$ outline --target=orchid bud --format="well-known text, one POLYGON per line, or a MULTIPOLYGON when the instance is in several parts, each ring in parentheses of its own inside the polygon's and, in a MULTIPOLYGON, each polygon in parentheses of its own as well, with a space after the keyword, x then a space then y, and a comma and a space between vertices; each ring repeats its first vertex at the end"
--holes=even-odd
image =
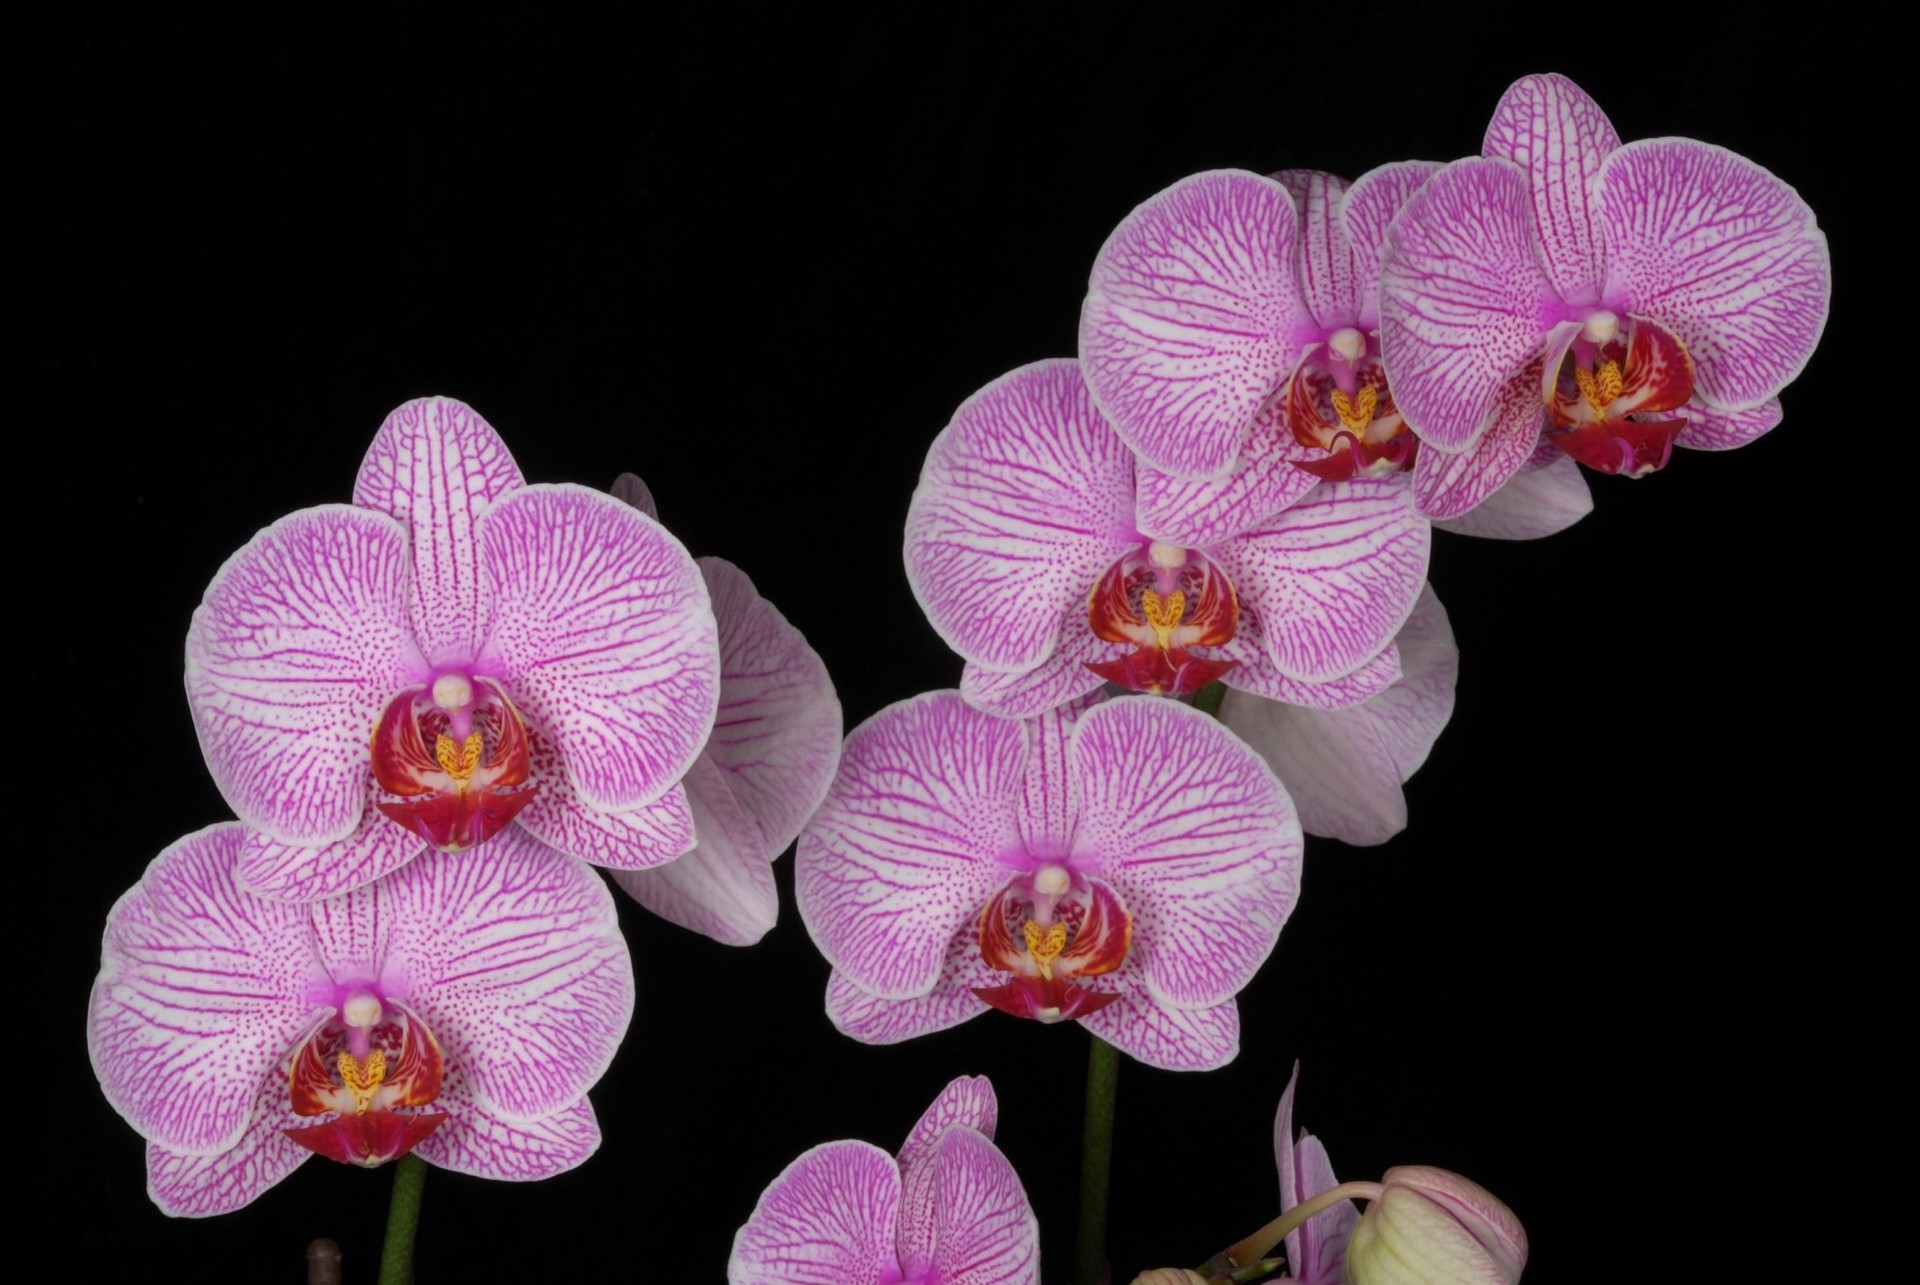
POLYGON ((1135 1277, 1130 1285, 1208 1285, 1207 1278, 1189 1269, 1177 1268, 1160 1268, 1143 1272, 1135 1277))
POLYGON ((1383 1176, 1381 1195, 1372 1201, 1351 1234, 1346 1253, 1346 1279, 1349 1285, 1512 1285, 1519 1281, 1527 1256, 1526 1233, 1510 1209, 1485 1189, 1457 1174, 1426 1166, 1402 1166, 1391 1169, 1383 1176))

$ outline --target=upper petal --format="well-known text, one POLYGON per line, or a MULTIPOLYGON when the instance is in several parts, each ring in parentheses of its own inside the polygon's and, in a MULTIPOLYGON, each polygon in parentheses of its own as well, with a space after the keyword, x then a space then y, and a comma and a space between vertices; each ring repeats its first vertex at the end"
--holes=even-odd
POLYGON ((199 1155, 181 1153, 149 1141, 146 1150, 149 1196, 162 1212, 173 1217, 205 1217, 232 1212, 245 1206, 291 1174, 314 1153, 287 1139, 285 1129, 311 1123, 289 1109, 285 1075, 270 1075, 261 1080, 247 1127, 233 1146, 213 1154, 199 1155))
POLYGON ((1095 401, 1127 444, 1156 467, 1188 478, 1221 477, 1242 452, 1252 417, 1319 334, 1299 289, 1295 261, 1299 220, 1292 194, 1272 179, 1236 169, 1191 175, 1141 204, 1113 231, 1096 259, 1080 321, 1080 359, 1095 401))
POLYGON ((218 789, 239 817, 275 838, 300 846, 327 843, 353 835, 365 809, 370 733, 385 702, 422 670, 406 621, 406 534, 390 517, 336 504, 293 513, 260 532, 221 567, 193 616, 186 647, 186 688, 200 744, 218 789))
POLYGON ((1075 362, 1053 359, 1018 368, 978 391, 961 406, 930 448, 907 518, 905 556, 909 585, 937 634, 967 660, 1001 672, 1031 669, 1052 652, 1064 616, 1082 602, 1091 585, 1133 536, 1133 458, 1095 409, 1075 362))
POLYGON ((1217 1005, 1241 990, 1271 951, 1297 897, 1301 850, 1300 824, 1285 790, 1258 756, 1215 720, 1175 701, 1111 700, 1081 716, 1069 752, 1080 805, 1073 855, 1076 865, 1101 874, 1118 889, 1133 917, 1133 948, 1155 997, 1174 1007, 1194 1009, 1217 1005))
POLYGON ((793 1161, 762 1193, 749 1220, 737 1231, 728 1268, 729 1285, 875 1285, 898 1277, 894 1243, 902 1180, 893 1157, 868 1143, 842 1140, 816 1146, 793 1161))
POLYGON ((923 1156, 930 1158, 931 1150, 948 1129, 963 1126, 977 1131, 990 1140, 997 1130, 998 1113, 997 1098, 990 1080, 984 1076, 963 1076, 950 1081, 925 1111, 910 1131, 897 1156, 903 1170, 916 1165, 923 1156))
POLYGON ((934 1206, 933 1258, 942 1285, 1038 1285, 1041 1276, 1037 1219, 1014 1167, 983 1132, 962 1126, 950 1130, 939 1140, 933 1180, 934 1206))
POLYGON ((496 599, 482 663, 500 667, 531 723, 555 741, 568 776, 588 804, 603 811, 627 811, 657 799, 682 777, 710 733, 720 687, 716 629, 704 580, 682 545, 658 523, 610 496, 581 487, 541 485, 519 489, 491 507, 481 524, 482 560, 496 599))
POLYGON ((778 921, 778 898, 770 863, 778 853, 741 803, 731 776, 703 753, 682 783, 690 807, 696 841, 692 848, 668 863, 645 869, 611 871, 614 882, 652 912, 673 923, 728 945, 750 945, 761 939, 778 921))
POLYGON ((1283 397, 1275 395, 1256 413, 1244 451, 1228 476, 1219 481, 1186 479, 1143 463, 1138 467, 1136 520, 1142 534, 1188 547, 1205 547, 1227 540, 1277 515, 1313 489, 1320 479, 1293 462, 1324 457, 1325 451, 1299 444, 1285 425, 1283 397))
POLYGON ((1002 859, 1019 851, 1018 814, 1027 749, 1022 725, 971 709, 952 691, 925 694, 881 711, 849 734, 829 795, 801 835, 795 865, 796 901, 810 934, 828 961, 863 989, 887 999, 924 995, 934 985, 955 930, 976 919, 992 890, 1009 875, 1002 859))
POLYGON ((1811 210, 1792 187, 1744 157, 1707 143, 1671 138, 1637 141, 1609 156, 1596 181, 1598 204, 1610 248, 1606 293, 1610 305, 1652 318, 1678 335, 1694 361, 1695 395, 1709 406, 1733 412, 1760 406, 1796 377, 1812 355, 1825 325, 1832 285, 1828 246, 1811 210))
POLYGON ((1212 1070, 1231 1062, 1239 1051, 1240 1022, 1236 1002, 1231 1000, 1211 1008, 1189 1010, 1172 1008, 1137 990, 1077 1020, 1087 1029, 1139 1062, 1165 1070, 1185 1071, 1212 1070))
POLYGON ((1359 268, 1346 226, 1338 216, 1338 207, 1348 190, 1347 180, 1330 173, 1311 170, 1286 170, 1271 176, 1293 195, 1299 217, 1298 242, 1299 284, 1302 296, 1316 325, 1324 332, 1358 325, 1361 290, 1359 268))
POLYGON ((1572 81, 1560 74, 1529 75, 1515 82, 1501 98, 1483 140, 1482 154, 1515 162, 1527 171, 1542 262, 1558 293, 1570 303, 1595 303, 1607 265, 1605 244, 1591 196, 1594 177, 1608 156, 1622 145, 1619 136, 1598 104, 1572 81))
POLYGON ((227 1151, 238 1143, 252 1118, 261 1087, 322 1006, 312 989, 326 980, 316 963, 305 908, 261 899, 242 891, 235 877, 243 826, 226 822, 182 838, 159 854, 109 914, 88 1014, 88 1047, 91 1064, 109 1101, 143 1137, 170 1151, 205 1156, 227 1151))
POLYGON ((1337 208, 1354 256, 1358 295, 1358 328, 1372 332, 1380 325, 1379 280, 1388 227, 1395 216, 1425 181, 1444 167, 1438 162, 1408 161, 1388 163, 1362 175, 1351 184, 1337 208))
POLYGON ((1592 494, 1573 458, 1554 448, 1557 458, 1547 466, 1517 473, 1476 507, 1458 517, 1435 523, 1439 529, 1467 536, 1515 540, 1540 538, 1566 529, 1589 513, 1593 508, 1592 494))
POLYGON ((408 529, 413 579, 410 605, 414 631, 429 661, 470 661, 483 641, 489 588, 479 568, 477 528, 479 516, 492 501, 524 484, 519 469, 498 434, 469 406, 447 397, 429 397, 407 402, 387 416, 363 460, 354 489, 354 504, 393 516, 408 529))
POLYGON ((436 1107, 447 1112, 448 1119, 413 1148, 422 1158, 444 1169, 497 1181, 531 1181, 544 1179, 578 1167, 598 1149, 602 1138, 591 1103, 586 1099, 536 1121, 513 1122, 491 1114, 474 1098, 464 1067, 450 1064, 436 1107))
POLYGON ((1467 159, 1451 164, 1430 178, 1409 200, 1389 228, 1381 270, 1380 297, 1382 357, 1396 404, 1424 444, 1452 454, 1467 448, 1485 428, 1501 386, 1536 353, 1562 308, 1537 257, 1526 172, 1502 159, 1467 159))

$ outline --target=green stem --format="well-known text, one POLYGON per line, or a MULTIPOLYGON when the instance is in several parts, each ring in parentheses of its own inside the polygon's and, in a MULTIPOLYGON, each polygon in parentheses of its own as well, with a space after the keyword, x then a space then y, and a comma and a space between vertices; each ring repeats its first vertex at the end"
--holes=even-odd
POLYGON ((427 1164, 416 1155, 408 1153, 397 1162, 378 1285, 413 1285, 413 1255, 427 1164))
POLYGON ((1217 680, 1204 686, 1194 694, 1193 703, 1194 708, 1217 719, 1219 716, 1226 689, 1223 683, 1217 680))
POLYGON ((1119 1055, 1115 1048, 1097 1036, 1091 1036, 1087 1074, 1081 1162, 1079 1223, 1076 1250, 1076 1285, 1100 1285, 1106 1278, 1106 1247, 1109 1186, 1119 1055))

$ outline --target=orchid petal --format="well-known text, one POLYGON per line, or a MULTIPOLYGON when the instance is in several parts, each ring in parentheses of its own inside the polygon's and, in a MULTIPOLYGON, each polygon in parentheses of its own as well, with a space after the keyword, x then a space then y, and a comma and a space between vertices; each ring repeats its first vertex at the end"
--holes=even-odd
POLYGON ((1380 284, 1382 357, 1397 406, 1425 445, 1449 454, 1466 450, 1485 429, 1501 388, 1539 349, 1561 306, 1537 258, 1526 173, 1512 163, 1496 159, 1468 159, 1451 164, 1428 180, 1410 199, 1389 228, 1380 284))
POLYGON ((1459 664, 1459 651, 1447 613, 1429 584, 1396 639, 1402 659, 1403 679, 1365 706, 1372 717, 1403 781, 1409 778, 1422 766, 1453 711, 1459 664))
POLYGON ((1379 280, 1388 227, 1399 211, 1429 178, 1444 167, 1437 162, 1406 161, 1385 164, 1360 176, 1349 187, 1337 210, 1354 256, 1358 293, 1358 328, 1370 332, 1380 328, 1379 280))
POLYGON ((629 811, 659 798, 682 776, 709 735, 718 699, 719 669, 716 629, 705 584, 683 546, 657 523, 607 495, 574 485, 524 487, 493 505, 480 524, 482 561, 496 594, 496 607, 483 660, 504 669, 512 695, 561 752, 567 776, 590 807, 609 812, 629 811))
POLYGON ((727 945, 751 945, 761 939, 778 921, 778 897, 770 862, 778 854, 742 804, 729 774, 703 753, 682 783, 691 806, 696 845, 673 861, 651 869, 611 872, 615 882, 653 913, 677 925, 727 945))
MULTIPOLYGON (((1024 723, 1028 748, 1023 783, 1024 803, 1017 817, 1023 850, 1031 856, 1058 859, 1066 857, 1073 839, 1079 803, 1069 749, 1077 720, 1087 707, 1078 703, 1050 710, 1024 723)), ((1094 704, 1104 698, 1094 697, 1094 704)))
POLYGON ((448 1063, 465 1065, 475 1102, 489 1114, 517 1122, 543 1119, 578 1103, 610 1063, 629 1022, 634 998, 633 972, 611 895, 592 870, 547 848, 515 827, 490 840, 483 858, 435 852, 410 864, 371 889, 349 895, 378 900, 393 934, 386 971, 444 1046, 448 1063))
MULTIPOLYGON (((272 900, 306 903, 327 899, 376 880, 426 851, 426 845, 419 835, 393 822, 373 807, 367 807, 353 835, 333 843, 311 846, 286 845, 259 831, 248 829, 242 841, 237 871, 238 882, 245 891, 272 900)), ((370 775, 367 780, 367 792, 371 797, 375 788, 370 775)))
POLYGON ((477 521, 488 505, 525 482, 501 437, 471 407, 450 398, 430 397, 407 402, 388 415, 365 456, 354 489, 354 504, 395 517, 408 531, 412 578, 409 606, 414 634, 430 662, 467 662, 479 650, 488 613, 489 585, 479 569, 477 521))
POLYGON ((1018 816, 1027 749, 1022 725, 973 710, 952 691, 930 693, 886 708, 854 730, 846 741, 838 774, 823 804, 801 835, 796 858, 796 898, 803 919, 822 954, 861 988, 884 998, 902 999, 925 995, 937 980, 953 932, 974 919, 1005 872, 998 859, 1019 849, 1018 816))
MULTIPOLYGON (((1282 1213, 1338 1184, 1323 1144, 1302 1129, 1295 1143, 1291 1110, 1300 1072, 1297 1061, 1276 1115, 1274 1138, 1280 1188, 1280 1206, 1282 1213)), ((1314 1216, 1286 1237, 1286 1255, 1292 1279, 1299 1285, 1343 1285, 1345 1242, 1360 1214, 1352 1201, 1343 1201, 1314 1216)))
POLYGON ((109 913, 102 949, 102 964, 89 1001, 88 1046, 91 1063, 109 1103, 145 1138, 170 1151, 208 1156, 234 1147, 248 1127, 262 1080, 272 1078, 284 1053, 318 1015, 309 987, 325 980, 313 957, 305 908, 254 898, 239 887, 234 875, 243 831, 238 823, 223 823, 184 837, 160 853, 109 913))
POLYGON ((983 388, 964 403, 931 447, 909 509, 905 553, 909 584, 937 634, 965 659, 992 670, 1010 672, 1031 670, 1055 647, 1061 619, 1132 540, 1132 457, 1095 409, 1074 361, 1049 360, 1018 368, 983 388))
POLYGON ((900 1172, 892 1156, 865 1142, 841 1141, 820 1145, 796 1158, 763 1192, 749 1220, 737 1231, 728 1268, 729 1285, 876 1285, 898 1278, 894 1236, 901 1192, 900 1172))
POLYGON ((1422 450, 1416 459, 1412 478, 1416 510, 1434 520, 1457 518, 1477 508, 1508 483, 1529 462, 1540 439, 1546 415, 1539 396, 1540 373, 1531 362, 1501 386, 1493 406, 1488 427, 1471 447, 1455 456, 1422 450))
POLYGON ((1610 154, 1622 145, 1619 136, 1598 104, 1567 77, 1557 74, 1523 76, 1504 93, 1485 134, 1482 155, 1502 158, 1524 168, 1530 181, 1532 213, 1547 274, 1561 298, 1576 305, 1597 302, 1606 264, 1606 249, 1591 200, 1594 177, 1610 154))
POLYGON ((1181 1009, 1207 1008, 1228 1000, 1243 987, 1270 953, 1297 897, 1301 851, 1300 825, 1287 795, 1264 762, 1215 720, 1185 705, 1167 701, 1121 700, 1106 703, 1081 715, 1069 753, 1080 807, 1074 859, 1113 883, 1133 916, 1133 952, 1144 966, 1147 987, 1158 1000, 1181 1009))
POLYGON ((1252 421, 1252 432, 1232 473, 1223 481, 1189 480, 1142 463, 1138 467, 1136 520, 1142 534, 1189 548, 1204 548, 1225 541, 1279 514, 1314 488, 1321 480, 1293 462, 1323 458, 1325 451, 1298 443, 1284 423, 1284 397, 1277 395, 1262 406, 1252 421))
POLYGON ((987 1012, 990 1006, 975 995, 973 988, 991 986, 1005 980, 1005 975, 988 968, 980 954, 978 929, 971 918, 952 934, 935 984, 925 995, 907 999, 884 999, 859 987, 837 968, 831 973, 826 994, 826 1014, 837 1030, 864 1043, 879 1045, 891 1044, 944 1030, 987 1012))
POLYGON ((1270 765, 1296 801, 1305 832, 1358 845, 1381 844, 1406 827, 1407 815, 1401 777, 1365 705, 1334 711, 1311 710, 1229 692, 1222 704, 1220 719, 1270 765))
POLYGON ((933 1258, 942 1285, 1038 1285, 1040 1252, 1037 1220, 1021 1182, 1011 1163, 983 1133, 963 1126, 951 1129, 938 1141, 933 1180, 934 1209, 933 1258))
POLYGON ((1310 346, 1322 341, 1299 290, 1294 259, 1299 219, 1292 196, 1280 183, 1245 171, 1219 170, 1185 178, 1137 207, 1113 232, 1096 258, 1080 324, 1080 358, 1095 401, 1124 441, 1153 466, 1188 478, 1221 478, 1241 454, 1254 415, 1310 346))
POLYGON ((616 813, 603 812, 591 806, 566 776, 560 754, 544 731, 528 726, 527 736, 533 779, 539 782, 539 790, 515 818, 530 835, 560 852, 612 871, 641 871, 663 865, 686 853, 695 843, 695 823, 683 781, 674 785, 657 799, 637 809, 616 813))
POLYGON ((1226 570, 1244 602, 1257 612, 1270 657, 1286 676, 1309 681, 1326 681, 1352 672, 1385 648, 1408 615, 1424 581, 1431 545, 1430 524, 1413 510, 1407 486, 1395 479, 1359 479, 1322 485, 1273 520, 1208 552, 1226 570))
POLYGON ((1717 411, 1696 402, 1688 405, 1685 411, 1687 425, 1676 438, 1676 444, 1693 449, 1713 451, 1733 449, 1755 440, 1779 424, 1783 416, 1782 405, 1777 397, 1767 400, 1758 407, 1743 411, 1717 411))
POLYGON ((1308 682, 1287 677, 1274 666, 1257 634, 1244 630, 1241 636, 1217 650, 1222 658, 1238 661, 1220 680, 1228 687, 1255 697, 1318 709, 1343 709, 1361 703, 1387 689, 1402 676, 1398 649, 1392 645, 1347 675, 1322 682, 1308 682))
POLYGON ((610 489, 610 494, 616 499, 636 509, 656 521, 660 521, 657 504, 653 495, 642 479, 630 472, 625 472, 618 477, 610 489))
POLYGON ((1299 285, 1303 299, 1318 328, 1328 332, 1358 325, 1361 288, 1358 266, 1345 224, 1338 218, 1338 206, 1349 190, 1348 182, 1339 176, 1315 170, 1286 170, 1272 175, 1294 198, 1299 219, 1299 285))
POLYGON ((511 1122, 492 1115, 474 1099, 463 1068, 456 1063, 447 1067, 447 1079, 433 1107, 447 1112, 448 1120, 414 1147, 415 1153, 438 1167, 495 1181, 535 1181, 570 1170, 585 1162, 600 1146, 601 1134, 593 1108, 587 1098, 536 1121, 511 1122))
POLYGON ((1107 643, 1092 633, 1083 615, 1077 613, 1066 620, 1062 640, 1057 649, 1035 668, 1017 673, 995 673, 969 662, 963 665, 960 691, 967 703, 1002 718, 1028 719, 1100 689, 1106 681, 1086 666, 1127 652, 1127 645, 1107 643))
POLYGON ((261 1081, 246 1128, 233 1146, 209 1155, 183 1154, 150 1141, 147 1146, 148 1194, 161 1211, 171 1217, 206 1217, 232 1212, 247 1205, 286 1178, 314 1153, 290 1141, 283 1130, 311 1123, 288 1109, 285 1075, 268 1075, 261 1081))
POLYGON ((193 617, 186 648, 186 687, 205 761, 223 797, 244 822, 288 844, 317 846, 354 834, 365 809, 370 733, 386 701, 420 671, 422 663, 411 642, 406 615, 407 555, 404 532, 390 517, 344 506, 325 506, 293 513, 260 532, 220 568, 193 617))
POLYGON ((1794 189, 1754 162, 1717 146, 1685 139, 1650 139, 1623 146, 1607 159, 1596 180, 1597 207, 1610 245, 1607 297, 1675 332, 1694 360, 1695 397, 1716 410, 1739 411, 1760 406, 1796 377, 1812 355, 1825 325, 1831 289, 1831 267, 1826 239, 1809 208, 1794 189))
MULTIPOLYGON (((1552 535, 1573 525, 1593 509, 1592 494, 1575 460, 1550 444, 1555 457, 1546 467, 1522 470, 1475 508, 1457 518, 1435 523, 1438 529, 1473 537, 1515 540, 1534 539, 1552 535)), ((1686 445, 1684 432, 1680 442, 1686 445)))
POLYGON ((940 1220, 941 1142, 948 1133, 958 1127, 990 1140, 997 1124, 997 1103, 990 1083, 985 1077, 961 1077, 947 1085, 915 1125, 897 1156, 903 1188, 896 1238, 897 1254, 902 1265, 932 1260, 940 1220))
POLYGON ((1230 1062, 1238 1055, 1240 1023, 1236 1002, 1230 1000, 1212 1008, 1185 1010, 1166 1007, 1142 992, 1134 992, 1077 1020, 1092 1033, 1141 1063, 1166 1070, 1183 1071, 1213 1070, 1230 1062))

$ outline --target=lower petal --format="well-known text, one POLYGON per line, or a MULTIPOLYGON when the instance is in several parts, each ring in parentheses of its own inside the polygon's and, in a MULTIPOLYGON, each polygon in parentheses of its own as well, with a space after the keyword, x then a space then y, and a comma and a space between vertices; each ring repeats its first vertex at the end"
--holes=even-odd
POLYGON ((1474 509, 1456 518, 1435 523, 1437 529, 1461 535, 1490 539, 1523 540, 1542 538, 1566 529, 1593 510, 1592 494, 1575 459, 1550 444, 1554 459, 1544 467, 1519 472, 1474 509))
POLYGON ((1456 518, 1475 509, 1509 482, 1530 460, 1539 442, 1546 415, 1539 397, 1540 364, 1531 362, 1505 383, 1497 395, 1487 429, 1473 446, 1453 456, 1423 450, 1415 461, 1413 481, 1415 506, 1423 515, 1436 520, 1456 518))
POLYGON ((778 899, 770 862, 779 852, 770 848, 764 834, 736 797, 732 778, 703 754, 682 783, 691 808, 696 845, 669 863, 642 870, 611 871, 614 882, 649 910, 672 923, 727 945, 753 945, 777 923, 778 899))
POLYGON ((1223 658, 1237 660, 1237 664, 1220 679, 1227 687, 1269 700, 1318 709, 1342 709, 1374 697, 1400 678, 1401 670, 1399 654, 1393 644, 1349 674, 1322 682, 1310 682, 1291 678, 1280 672, 1267 655, 1257 633, 1243 635, 1217 650, 1223 658))
POLYGON ((527 730, 533 778, 541 786, 514 819, 531 835, 559 852, 614 871, 646 870, 672 861, 691 847, 695 840, 694 824, 683 786, 677 783, 648 805, 626 812, 610 813, 593 808, 567 778, 551 739, 531 726, 527 730))
POLYGON ((1183 1071, 1213 1070, 1232 1061, 1239 1051, 1240 1020, 1235 1000, 1208 1008, 1181 1010, 1164 1006, 1143 992, 1132 992, 1116 1002, 1080 1019, 1082 1026, 1141 1063, 1164 1070, 1183 1071))
POLYGON ((901 1192, 900 1172, 893 1157, 864 1141, 836 1141, 818 1146, 795 1159, 763 1192, 750 1218, 737 1232, 728 1266, 729 1285, 875 1285, 899 1278, 894 1242, 901 1192))
POLYGON ((248 829, 242 842, 237 878, 245 890, 271 900, 308 903, 329 899, 370 883, 405 864, 427 850, 422 838, 369 805, 354 833, 343 841, 311 847, 288 845, 256 830, 248 829))
POLYGON ((973 987, 988 986, 1006 977, 987 967, 981 958, 978 933, 971 920, 953 935, 936 982, 928 993, 917 998, 894 1000, 881 998, 859 987, 837 968, 830 976, 826 997, 826 1012, 836 1029, 860 1042, 879 1045, 892 1044, 952 1027, 988 1011, 988 1005, 976 997, 973 987))
POLYGON ((417 1145, 414 1152, 440 1168, 498 1181, 531 1181, 544 1179, 577 1167, 599 1149, 601 1135, 591 1103, 586 1099, 536 1121, 510 1122, 489 1113, 475 1102, 457 1068, 451 1066, 443 1093, 435 1106, 447 1110, 447 1119, 437 1130, 417 1145))
POLYGON ((1407 817, 1401 777, 1364 705, 1336 711, 1312 710, 1229 692, 1221 708, 1221 719, 1272 767, 1296 802, 1303 828, 1310 834, 1363 845, 1380 844, 1405 828, 1407 817))
POLYGON ((1280 513, 1310 491, 1320 479, 1295 465, 1295 461, 1321 459, 1326 452, 1299 444, 1283 422, 1282 397, 1271 398, 1252 419, 1252 432, 1231 472, 1223 481, 1189 480, 1142 462, 1137 465, 1136 520, 1142 534, 1191 548, 1203 548, 1221 542, 1280 513))
POLYGON ((1105 680, 1086 666, 1125 653, 1127 647, 1102 641, 1087 627, 1084 616, 1076 615, 1068 620, 1067 632, 1053 653, 1035 667, 1019 673, 994 673, 969 662, 963 665, 960 692, 968 704, 1002 718, 1023 719, 1039 715, 1102 688, 1105 680))
POLYGON ((233 1147, 211 1155, 186 1155, 149 1142, 146 1151, 149 1197, 168 1216, 197 1218, 229 1213, 244 1207, 291 1174, 313 1153, 288 1140, 283 1131, 310 1123, 287 1108, 284 1076, 269 1076, 264 1079, 254 1103, 252 1117, 233 1147))
POLYGON ((1742 411, 1719 411, 1711 409, 1696 401, 1685 408, 1684 415, 1687 425, 1676 438, 1675 445, 1700 450, 1717 451, 1734 449, 1752 442, 1778 425, 1784 417, 1780 398, 1774 397, 1751 409, 1742 411))

